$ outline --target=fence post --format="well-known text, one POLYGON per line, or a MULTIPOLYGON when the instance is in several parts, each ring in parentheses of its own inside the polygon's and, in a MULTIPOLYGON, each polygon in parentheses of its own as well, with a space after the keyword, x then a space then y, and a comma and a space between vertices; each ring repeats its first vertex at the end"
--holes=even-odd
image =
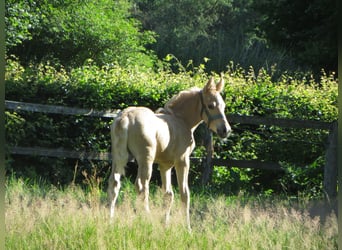
POLYGON ((206 150, 206 154, 204 159, 202 163, 203 172, 202 177, 202 185, 206 185, 209 181, 211 177, 212 171, 212 158, 214 150, 213 148, 213 144, 212 133, 209 128, 208 129, 205 125, 203 142, 206 150))
POLYGON ((328 144, 325 156, 326 161, 324 169, 324 181, 323 186, 324 192, 328 201, 336 197, 337 193, 337 156, 338 158, 337 151, 337 141, 338 121, 334 122, 330 131, 328 139, 328 144))

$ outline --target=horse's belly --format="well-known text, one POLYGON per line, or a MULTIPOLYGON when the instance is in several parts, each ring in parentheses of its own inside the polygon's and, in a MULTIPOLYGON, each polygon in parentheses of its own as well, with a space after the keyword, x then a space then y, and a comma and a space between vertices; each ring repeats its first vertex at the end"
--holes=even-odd
POLYGON ((158 145, 156 153, 155 162, 162 164, 172 164, 176 161, 189 156, 193 147, 193 141, 191 135, 189 136, 186 132, 179 128, 177 131, 171 130, 170 133, 170 128, 166 126, 166 127, 159 129, 157 135, 157 143, 158 145))
POLYGON ((159 121, 157 135, 156 133, 157 147, 155 161, 157 163, 169 162, 173 162, 174 158, 173 152, 174 154, 174 152, 172 140, 168 126, 165 122, 161 121, 159 121))

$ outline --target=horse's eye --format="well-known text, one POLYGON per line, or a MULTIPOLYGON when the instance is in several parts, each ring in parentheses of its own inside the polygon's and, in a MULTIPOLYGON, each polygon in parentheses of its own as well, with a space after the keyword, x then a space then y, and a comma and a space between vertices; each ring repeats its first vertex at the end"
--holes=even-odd
POLYGON ((214 109, 215 107, 215 105, 213 104, 208 104, 208 108, 210 109, 214 109))

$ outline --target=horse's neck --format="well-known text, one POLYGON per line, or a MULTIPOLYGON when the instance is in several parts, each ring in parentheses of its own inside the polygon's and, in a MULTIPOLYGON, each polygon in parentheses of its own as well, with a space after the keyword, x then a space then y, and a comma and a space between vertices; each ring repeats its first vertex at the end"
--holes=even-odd
POLYGON ((193 132, 196 128, 201 122, 202 121, 201 114, 201 105, 199 93, 198 91, 194 91, 190 93, 189 93, 180 104, 175 106, 173 111, 176 116, 184 121, 187 127, 193 132))

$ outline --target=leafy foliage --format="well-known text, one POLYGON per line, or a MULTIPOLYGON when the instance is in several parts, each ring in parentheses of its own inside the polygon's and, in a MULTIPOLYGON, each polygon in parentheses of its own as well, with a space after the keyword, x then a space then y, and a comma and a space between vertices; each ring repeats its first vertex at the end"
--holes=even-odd
POLYGON ((324 66, 324 68, 337 70, 337 14, 336 2, 331 0, 325 1, 294 1, 290 0, 274 1, 262 0, 254 2, 254 7, 261 15, 258 25, 263 32, 263 36, 272 44, 277 47, 283 47, 287 48, 291 51, 291 55, 301 64, 309 66, 317 72, 324 66))
POLYGON ((122 0, 113 2, 109 0, 93 1, 58 1, 49 0, 40 2, 26 1, 14 2, 10 1, 6 3, 7 14, 8 54, 15 54, 24 62, 48 60, 67 66, 81 66, 89 57, 99 65, 118 63, 122 65, 130 64, 152 66, 155 59, 152 52, 146 50, 145 45, 154 42, 154 34, 148 31, 141 32, 139 22, 131 18, 129 11, 130 5, 128 1, 122 0))
POLYGON ((231 61, 237 62, 245 68, 253 65, 256 69, 265 68, 270 71, 273 64, 277 64, 280 71, 312 70, 318 75, 322 67, 330 71, 337 71, 337 15, 335 2, 331 0, 327 2, 317 1, 298 1, 288 0, 278 1, 260 0, 242 0, 194 1, 190 0, 182 1, 163 0, 159 1, 134 0, 138 7, 133 12, 134 16, 141 21, 145 29, 152 30, 158 35, 156 43, 151 45, 161 59, 167 54, 172 53, 184 63, 190 60, 194 60, 195 64, 199 64, 204 57, 210 58, 208 69, 218 72, 226 70, 226 65, 231 61))
MULTIPOLYGON (((166 101, 181 90, 194 86, 202 86, 208 78, 201 67, 178 67, 183 70, 176 74, 169 70, 165 61, 164 68, 157 72, 150 70, 140 70, 136 67, 122 67, 118 65, 100 67, 89 61, 86 65, 76 68, 68 72, 62 68, 57 68, 47 64, 23 68, 14 58, 7 61, 6 84, 6 98, 10 100, 88 108, 93 108, 101 110, 120 108, 135 105, 147 106, 154 110, 164 105, 166 101)), ((327 131, 307 129, 284 129, 274 126, 233 124, 233 136, 224 141, 215 140, 215 157, 235 159, 256 159, 264 161, 280 162, 287 172, 283 173, 249 169, 227 168, 214 168, 212 185, 222 192, 237 192, 243 190, 289 192, 308 191, 322 181, 322 171, 324 163, 324 154, 327 131), (307 179, 311 174, 316 177, 307 179)), ((252 68, 248 71, 232 64, 225 73, 226 83, 224 96, 227 106, 227 113, 272 117, 333 121, 337 119, 337 84, 334 75, 327 75, 323 72, 319 83, 309 76, 301 79, 284 75, 277 81, 272 81, 272 76, 261 70, 256 74, 252 68)), ((74 150, 110 151, 109 129, 110 119, 39 114, 38 113, 6 112, 7 141, 12 145, 30 146, 61 147, 74 150)), ((29 161, 26 157, 13 156, 8 169, 24 174, 30 170, 30 175, 41 174, 55 182, 70 183, 76 162, 72 160, 65 161, 48 159, 50 168, 45 167, 47 159, 29 161)), ((199 183, 201 172, 200 166, 193 166, 191 179, 195 185, 199 183)), ((91 164, 81 162, 78 171, 91 168, 91 164)), ((102 168, 105 176, 108 168, 107 162, 102 168)), ((199 149, 194 152, 200 157, 203 152, 199 149)))
MULTIPOLYGON (((6 99, 20 101, 104 110, 139 105, 156 109, 181 90, 194 86, 203 86, 210 71, 224 71, 226 80, 225 97, 228 113, 276 118, 292 118, 333 122, 337 119, 337 81, 333 72, 336 68, 336 11, 331 3, 326 9, 325 2, 314 1, 302 3, 285 0, 276 2, 247 0, 191 1, 100 0, 74 1, 47 0, 41 1, 22 0, 18 1, 8 0, 6 4, 6 47, 7 51, 6 86, 6 99), (314 75, 296 71, 303 68, 314 71, 314 75)), ((265 193, 282 192, 294 193, 304 191, 314 195, 320 192, 327 131, 307 129, 284 129, 274 126, 233 124, 234 133, 228 140, 215 142, 215 157, 238 159, 254 159, 281 163, 286 173, 247 169, 215 167, 211 187, 221 192, 256 191, 265 193)), ((59 147, 75 150, 109 151, 109 119, 6 111, 6 139, 9 145, 59 147)), ((91 172, 92 163, 81 161, 20 156, 8 157, 7 170, 32 178, 38 175, 56 184, 65 184, 75 180, 79 183, 81 173, 91 172)), ((194 185, 199 183, 201 170, 200 166, 193 166, 190 178, 194 185)), ((108 173, 108 163, 100 163, 102 176, 108 173)), ((198 147, 193 155, 203 156, 203 147, 198 147)), ((200 128, 196 133, 197 142, 201 140, 200 128)))
POLYGON ((23 1, 7 0, 6 5, 5 11, 6 11, 5 17, 6 29, 6 49, 16 47, 14 46, 20 45, 23 41, 32 39, 32 35, 30 30, 36 28, 39 23, 39 11, 37 11, 35 4, 30 1, 23 1))
MULTIPOLYGON (((285 174, 277 172, 248 169, 221 169, 219 174, 225 176, 238 175, 239 184, 232 185, 236 192, 241 189, 251 189, 259 192, 270 189, 289 193, 300 191, 307 192, 313 195, 317 194, 317 188, 322 186, 324 156, 328 131, 309 129, 280 128, 276 126, 257 125, 233 125, 234 134, 224 143, 219 141, 215 142, 217 157, 240 160, 251 159, 280 163, 285 170, 285 174), (297 181, 305 176, 312 176, 313 172, 316 178, 309 178, 311 184, 297 181)), ((305 78, 297 79, 288 75, 283 75, 279 81, 271 81, 272 77, 262 70, 256 74, 252 68, 247 72, 232 65, 228 71, 228 82, 225 93, 228 113, 238 113, 247 115, 282 118, 290 118, 308 120, 333 121, 337 119, 337 85, 333 75, 328 76, 322 71, 321 84, 316 83, 311 75, 305 78), (323 105, 322 100, 325 100, 323 105)), ((231 191, 231 186, 226 188, 231 191)))

